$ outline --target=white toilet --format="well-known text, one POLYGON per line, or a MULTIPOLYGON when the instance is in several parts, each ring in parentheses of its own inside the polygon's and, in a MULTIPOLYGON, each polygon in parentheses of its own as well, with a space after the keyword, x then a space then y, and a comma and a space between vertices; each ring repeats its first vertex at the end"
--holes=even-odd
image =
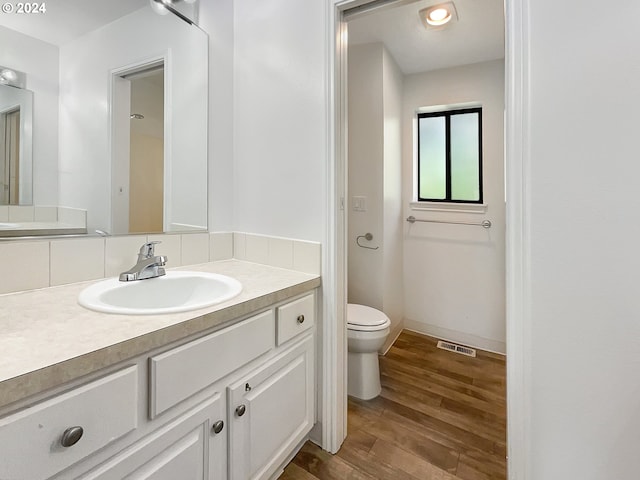
POLYGON ((390 330, 390 319, 382 312, 371 307, 357 304, 347 304, 348 361, 348 394, 359 399, 368 400, 374 398, 380 394, 381 390, 378 357, 378 351, 384 345, 390 330))

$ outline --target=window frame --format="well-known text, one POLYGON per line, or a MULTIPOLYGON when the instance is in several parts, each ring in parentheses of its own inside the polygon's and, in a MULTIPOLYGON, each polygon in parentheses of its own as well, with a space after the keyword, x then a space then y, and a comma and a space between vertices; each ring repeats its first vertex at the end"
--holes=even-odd
POLYGON ((474 107, 445 110, 422 112, 417 112, 416 121, 417 157, 416 196, 417 202, 424 203, 444 203, 467 204, 483 204, 483 151, 482 128, 482 106, 474 107), (457 200, 451 198, 451 187, 452 183, 451 172, 451 137, 450 124, 451 116, 466 113, 478 113, 478 168, 479 200, 457 200), (445 117, 445 199, 421 198, 420 193, 420 118, 445 117))

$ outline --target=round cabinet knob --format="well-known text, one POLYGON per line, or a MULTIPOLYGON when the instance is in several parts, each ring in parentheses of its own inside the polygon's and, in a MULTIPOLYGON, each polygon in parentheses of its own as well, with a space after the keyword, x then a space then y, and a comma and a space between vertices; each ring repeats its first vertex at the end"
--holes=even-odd
POLYGON ((297 323, 300 324, 304 323, 305 319, 304 315, 299 315, 297 318, 297 323))
POLYGON ((224 423, 221 419, 213 424, 212 429, 215 434, 219 434, 223 429, 224 427, 224 423))
POLYGON ((82 427, 78 426, 74 426, 66 429, 63 434, 61 438, 61 445, 64 447, 70 447, 76 444, 82 437, 84 432, 82 427))
POLYGON ((239 417, 243 416, 245 414, 246 410, 246 406, 244 404, 239 406, 238 406, 235 411, 236 415, 239 417))

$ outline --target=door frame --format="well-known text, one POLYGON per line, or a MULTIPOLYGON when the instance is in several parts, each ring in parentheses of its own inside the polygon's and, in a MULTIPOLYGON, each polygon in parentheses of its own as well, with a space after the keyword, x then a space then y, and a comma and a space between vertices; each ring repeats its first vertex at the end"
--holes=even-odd
MULTIPOLYGON (((530 409, 531 376, 530 361, 531 290, 530 265, 530 194, 529 181, 530 161, 529 140, 530 136, 529 103, 529 0, 505 0, 505 169, 506 191, 506 295, 507 389, 508 479, 513 480, 525 480, 530 478, 530 409)), ((326 326, 323 332, 323 352, 324 364, 322 410, 322 446, 332 453, 337 452, 346 435, 346 325, 345 320, 346 298, 346 217, 345 212, 347 161, 346 149, 347 125, 346 97, 347 37, 343 13, 347 9, 371 3, 381 4, 380 0, 329 0, 327 17, 328 125, 327 199, 328 225, 326 237, 326 290, 324 303, 326 326)))
MULTIPOLYGON (((163 160, 163 232, 168 232, 172 216, 171 207, 172 192, 171 185, 171 137, 168 133, 172 131, 172 99, 170 94, 171 78, 169 73, 170 63, 170 53, 155 55, 133 63, 114 68, 109 71, 108 91, 109 119, 109 130, 108 139, 109 151, 108 155, 111 163, 109 170, 109 227, 108 231, 112 233, 123 234, 123 228, 116 228, 116 225, 124 225, 124 220, 117 222, 115 218, 116 214, 116 206, 126 200, 126 207, 129 208, 129 182, 128 178, 129 164, 129 133, 126 134, 126 152, 122 150, 122 131, 129 132, 129 119, 127 114, 123 125, 122 112, 119 108, 124 93, 128 97, 127 101, 130 109, 130 87, 128 92, 123 92, 122 83, 125 77, 152 68, 162 65, 164 72, 164 88, 163 99, 164 103, 163 160), (126 156, 127 185, 126 198, 118 199, 120 193, 116 191, 115 180, 121 177, 124 166, 117 160, 118 156, 126 156)), ((127 211, 126 220, 126 233, 129 233, 129 216, 127 211)))

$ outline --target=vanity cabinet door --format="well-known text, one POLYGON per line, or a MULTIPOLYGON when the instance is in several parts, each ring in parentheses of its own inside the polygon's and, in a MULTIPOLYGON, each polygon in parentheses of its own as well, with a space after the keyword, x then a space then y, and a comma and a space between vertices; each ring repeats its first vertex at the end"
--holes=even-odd
POLYGON ((313 335, 308 335, 260 368, 230 386, 228 390, 229 408, 229 472, 231 480, 265 479, 270 478, 292 450, 308 433, 313 426, 315 414, 314 407, 314 350, 313 335))
POLYGON ((80 477, 79 480, 198 480, 224 480, 226 476, 226 443, 227 431, 224 395, 217 393, 206 401, 144 438, 135 443, 107 461, 80 477))

